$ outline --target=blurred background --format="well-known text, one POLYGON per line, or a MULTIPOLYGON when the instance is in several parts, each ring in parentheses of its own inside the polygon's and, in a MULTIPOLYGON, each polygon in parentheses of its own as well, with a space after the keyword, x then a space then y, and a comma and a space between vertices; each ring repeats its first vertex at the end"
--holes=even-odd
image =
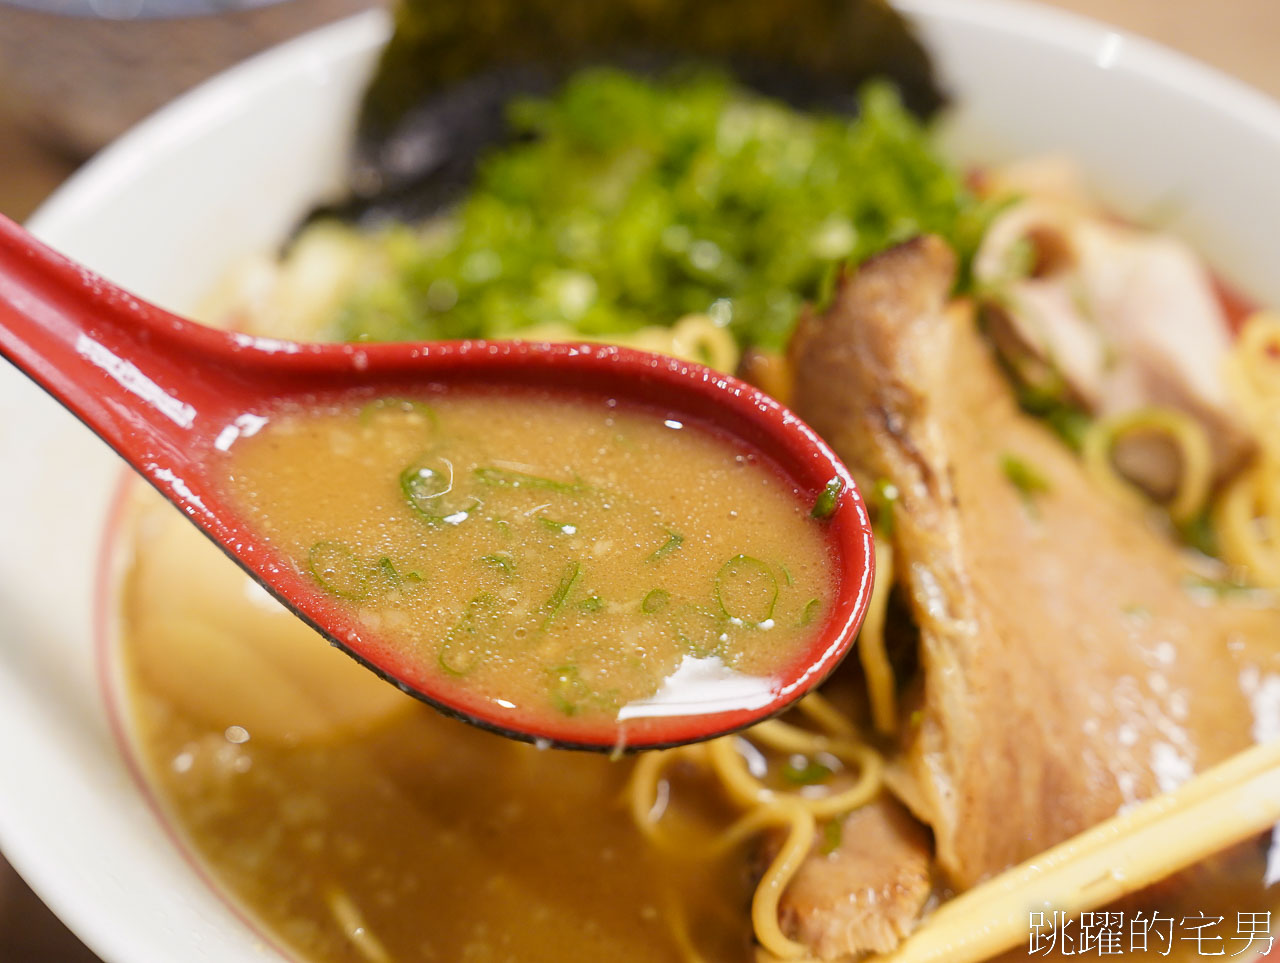
MULTIPOLYGON (((174 95, 226 65, 299 32, 380 2, 376 0, 0 0, 0 213, 22 220, 97 148, 174 95)), ((1041 0, 1147 36, 1206 61, 1280 99, 1280 0, 1041 0)), ((65 930, 0 856, 0 963, 94 963, 98 959, 65 930)))

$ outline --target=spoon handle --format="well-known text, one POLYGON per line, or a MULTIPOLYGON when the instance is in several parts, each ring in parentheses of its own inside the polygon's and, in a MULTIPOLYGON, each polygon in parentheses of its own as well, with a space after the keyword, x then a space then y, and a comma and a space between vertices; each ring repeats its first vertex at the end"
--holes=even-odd
POLYGON ((54 397, 140 471, 157 481, 156 474, 188 468, 197 419, 208 411, 210 399, 219 396, 217 369, 199 362, 199 356, 225 352, 228 336, 190 323, 138 299, 47 248, 14 222, 0 215, 0 353, 54 397))
POLYGON ((155 358, 165 319, 159 309, 143 303, 46 248, 11 220, 0 216, 0 353, 58 400, 123 455, 126 442, 134 440, 141 426, 139 411, 160 416, 178 428, 189 427, 194 415, 193 408, 179 397, 168 366, 147 363, 155 358))

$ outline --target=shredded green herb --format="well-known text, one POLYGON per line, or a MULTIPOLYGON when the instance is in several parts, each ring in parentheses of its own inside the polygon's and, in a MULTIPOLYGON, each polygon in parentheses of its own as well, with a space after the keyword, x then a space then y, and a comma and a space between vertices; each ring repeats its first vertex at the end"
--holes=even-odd
POLYGON ((805 605, 802 611, 799 621, 800 626, 808 626, 814 622, 822 608, 822 603, 820 599, 816 598, 811 598, 805 605))
POLYGON ((605 606, 604 600, 598 594, 593 594, 579 602, 579 607, 583 612, 592 613, 597 613, 603 610, 605 606))

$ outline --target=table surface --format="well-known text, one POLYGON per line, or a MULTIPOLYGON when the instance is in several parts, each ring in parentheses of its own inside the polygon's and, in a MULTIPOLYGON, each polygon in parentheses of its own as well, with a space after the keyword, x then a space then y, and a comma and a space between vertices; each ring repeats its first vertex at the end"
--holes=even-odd
MULTIPOLYGON (((1086 14, 1150 37, 1191 54, 1245 80, 1280 99, 1280 0, 1125 0, 1047 0, 1050 4, 1086 14)), ((93 963, 97 958, 80 944, 39 901, 0 856, 0 961, 31 963, 93 963)), ((46 149, 19 130, 11 119, 0 113, 0 213, 23 219, 75 168, 75 161, 46 149)))

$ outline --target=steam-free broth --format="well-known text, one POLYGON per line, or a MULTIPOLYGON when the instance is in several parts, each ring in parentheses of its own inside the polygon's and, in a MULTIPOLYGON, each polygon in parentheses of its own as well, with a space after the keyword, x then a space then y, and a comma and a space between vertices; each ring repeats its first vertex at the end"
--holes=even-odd
POLYGON ((777 675, 817 631, 833 598, 824 525, 791 484, 768 461, 696 426, 618 402, 533 393, 475 391, 418 398, 391 398, 270 414, 261 430, 231 445, 227 458, 230 493, 254 527, 400 656, 504 709, 554 717, 614 716, 654 696, 681 667, 700 662, 761 679, 777 675))

